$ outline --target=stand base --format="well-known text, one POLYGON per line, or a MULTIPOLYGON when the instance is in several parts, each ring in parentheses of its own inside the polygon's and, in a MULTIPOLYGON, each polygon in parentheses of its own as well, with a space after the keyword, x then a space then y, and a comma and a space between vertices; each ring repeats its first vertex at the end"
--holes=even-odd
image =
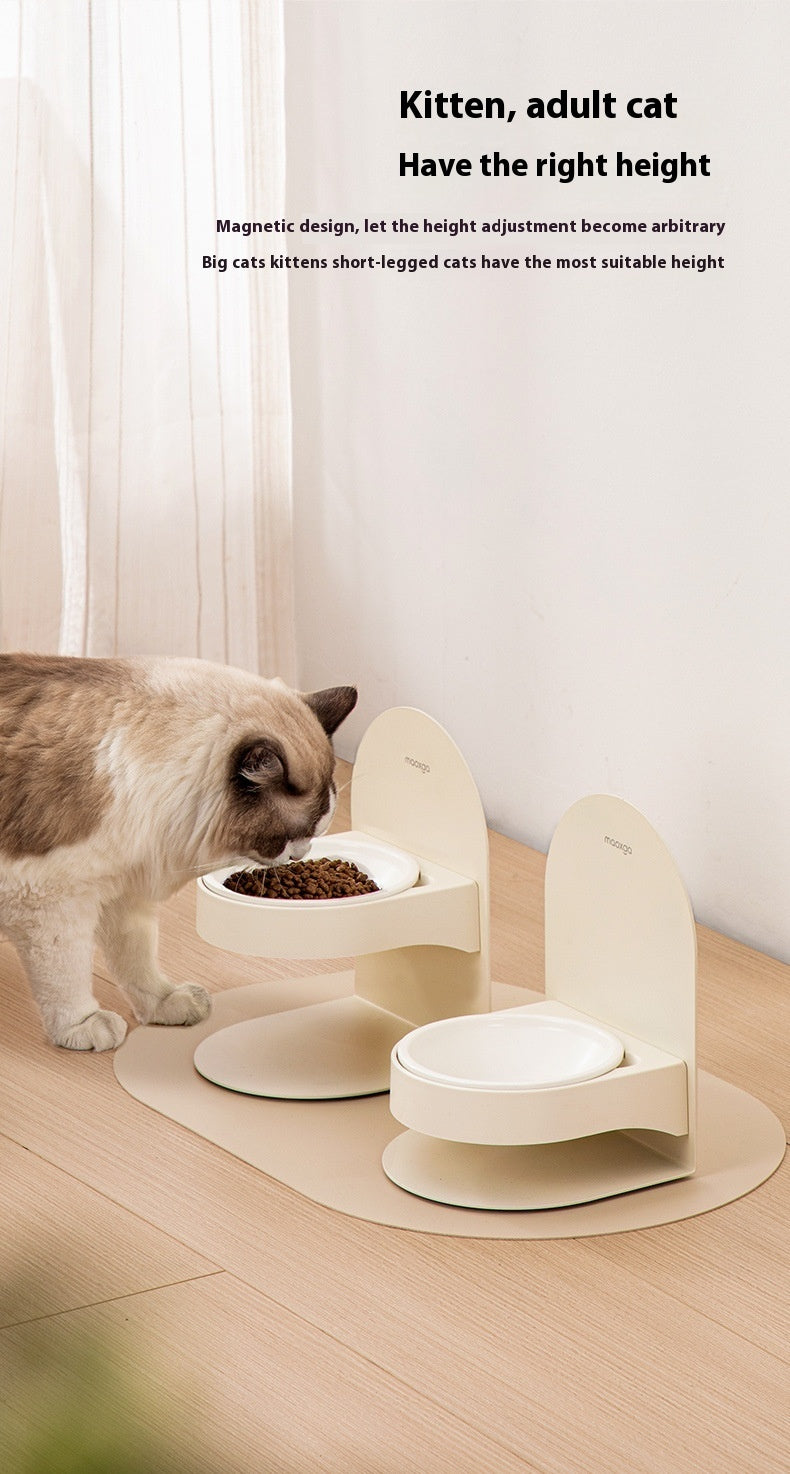
MULTIPOLYGON (((192 1063, 196 1045, 225 1026, 352 994, 354 976, 347 972, 254 984, 214 996, 211 1017, 189 1028, 151 1026, 133 1028, 113 1059, 117 1081, 136 1099, 319 1204, 361 1219, 406 1230, 489 1239, 565 1239, 642 1229, 708 1212, 751 1192, 780 1166, 785 1152, 784 1132, 775 1115, 754 1096, 700 1071, 696 1175, 574 1207, 518 1212, 472 1211, 431 1201, 395 1187, 381 1168, 382 1152, 402 1130, 390 1115, 388 1095, 324 1101, 269 1100, 215 1087, 200 1076, 192 1063)), ((539 1001, 539 995, 515 987, 494 984, 495 1007, 511 1007, 539 1001)))
POLYGON ((388 1177, 399 1187, 419 1197, 463 1208, 518 1211, 566 1208, 678 1179, 688 1174, 619 1131, 548 1145, 496 1146, 450 1142, 408 1130, 390 1142, 383 1154, 382 1165, 388 1177))
POLYGON ((378 1094, 389 1090, 391 1050, 414 1025, 354 995, 240 1022, 206 1037, 195 1051, 194 1064, 199 1073, 214 1084, 249 1095, 292 1100, 331 1100, 378 1094))

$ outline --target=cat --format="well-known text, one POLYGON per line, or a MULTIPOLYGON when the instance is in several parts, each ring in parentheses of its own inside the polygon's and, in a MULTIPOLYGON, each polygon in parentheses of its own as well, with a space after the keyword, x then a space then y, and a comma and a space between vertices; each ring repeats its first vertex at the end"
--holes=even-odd
POLYGON ((140 1023, 192 1024, 208 1016, 209 994, 198 984, 173 985, 158 970, 156 906, 191 878, 243 857, 267 866, 303 856, 311 838, 326 831, 335 809, 333 733, 357 703, 356 688, 342 686, 305 694, 245 671, 193 659, 106 659, 0 654, 0 925, 19 952, 48 1038, 56 1046, 96 1051, 115 1048, 126 1035, 126 1021, 118 1014, 100 1007, 92 992, 92 952, 96 940, 140 1023))

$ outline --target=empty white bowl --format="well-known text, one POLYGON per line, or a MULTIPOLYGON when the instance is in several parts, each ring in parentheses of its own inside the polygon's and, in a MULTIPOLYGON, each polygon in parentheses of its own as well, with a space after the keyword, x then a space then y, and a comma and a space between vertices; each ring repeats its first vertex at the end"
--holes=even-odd
POLYGON ((529 1090, 576 1083, 592 1079, 615 1068, 623 1059, 624 1047, 620 1039, 606 1029, 585 1021, 536 1013, 505 1010, 500 1013, 460 1016, 431 1023, 410 1032, 396 1046, 397 1059, 403 1068, 424 1079, 438 1084, 490 1091, 529 1090))
POLYGON ((256 862, 245 859, 204 876, 202 882, 211 891, 245 904, 259 907, 320 908, 355 905, 375 900, 382 895, 395 895, 413 886, 419 878, 419 863, 413 855, 362 834, 349 833, 325 836, 311 841, 303 860, 324 858, 339 859, 351 862, 372 878, 379 890, 362 896, 307 900, 263 898, 244 895, 226 887, 223 881, 242 868, 256 868, 256 862))

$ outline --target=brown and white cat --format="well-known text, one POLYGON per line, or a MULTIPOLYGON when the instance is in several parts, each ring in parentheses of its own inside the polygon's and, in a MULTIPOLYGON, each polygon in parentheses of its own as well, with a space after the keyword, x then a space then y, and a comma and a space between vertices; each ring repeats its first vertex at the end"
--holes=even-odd
POLYGON ((119 1045, 127 1028, 119 1014, 99 1008, 91 988, 94 939, 98 941, 139 1022, 190 1025, 208 1015, 210 996, 197 984, 172 985, 157 968, 155 907, 192 877, 243 856, 268 865, 304 855, 309 839, 327 829, 335 806, 331 736, 356 703, 356 689, 344 686, 303 695, 274 680, 203 661, 184 659, 91 659, 0 654, 0 924, 22 958, 49 1040, 66 1048, 104 1050, 119 1045))

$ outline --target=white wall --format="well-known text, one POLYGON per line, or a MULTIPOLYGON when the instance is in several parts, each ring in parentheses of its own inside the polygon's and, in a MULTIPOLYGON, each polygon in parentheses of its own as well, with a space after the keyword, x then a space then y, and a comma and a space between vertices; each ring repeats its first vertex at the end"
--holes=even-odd
MULTIPOLYGON (((286 4, 289 207, 292 218, 643 219, 725 219, 721 242, 702 244, 727 262, 718 272, 460 273, 290 273, 297 527, 297 597, 303 685, 357 680, 362 698, 338 745, 347 757, 374 715, 395 703, 421 706, 447 725, 473 768, 491 825, 544 850, 565 807, 587 791, 612 791, 641 807, 674 852, 701 920, 790 961, 790 772, 788 406, 788 230, 786 74, 790 53, 790 13, 783 4, 304 3, 286 4), (400 180, 398 152, 477 157, 494 149, 531 159, 548 153, 709 154, 712 177, 666 185, 658 180, 400 180), (583 96, 595 87, 618 96, 677 94, 677 121, 530 122, 523 112, 529 96, 552 97, 562 87, 583 96), (500 95, 520 112, 514 124, 399 120, 401 87, 500 95)), ((524 256, 534 244, 500 247, 479 237, 458 247, 440 236, 427 248, 524 256)), ((349 242, 314 236, 307 255, 369 254, 370 239, 349 242)), ((651 252, 700 250, 689 237, 647 236, 651 252)), ((418 254, 415 241, 389 235, 382 243, 394 255, 418 254)))

